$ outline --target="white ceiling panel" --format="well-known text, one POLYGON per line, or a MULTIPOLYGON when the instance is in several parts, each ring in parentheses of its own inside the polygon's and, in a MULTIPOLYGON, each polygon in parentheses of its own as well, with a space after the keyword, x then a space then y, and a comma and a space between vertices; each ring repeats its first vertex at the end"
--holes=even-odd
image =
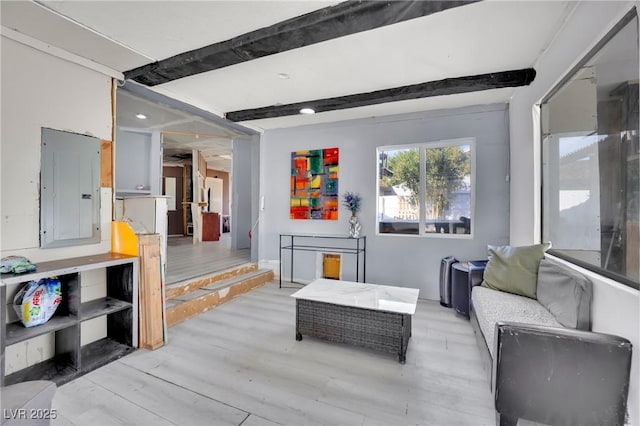
POLYGON ((231 129, 171 107, 144 99, 124 90, 118 90, 116 101, 116 116, 118 126, 170 131, 177 133, 199 134, 205 137, 214 137, 231 138, 244 135, 231 129), (135 116, 140 113, 148 117, 142 120, 135 116))
POLYGON ((222 158, 218 155, 228 156, 232 154, 231 139, 241 134, 212 122, 165 105, 142 98, 120 88, 117 92, 116 113, 116 124, 120 127, 154 130, 162 132, 163 147, 165 162, 176 163, 190 163, 190 159, 182 159, 185 154, 189 154, 194 149, 201 151, 207 162, 208 167, 224 171, 230 171, 232 161, 228 158, 222 158), (142 120, 135 116, 140 112, 148 118, 142 120))
POLYGON ((1 21, 3 26, 55 46, 113 69, 120 72, 149 63, 152 59, 111 40, 104 36, 83 26, 36 3, 29 1, 0 1, 1 21))
POLYGON ((338 3, 326 1, 268 1, 218 1, 43 1, 47 6, 119 42, 158 60, 225 40, 297 16, 338 3))

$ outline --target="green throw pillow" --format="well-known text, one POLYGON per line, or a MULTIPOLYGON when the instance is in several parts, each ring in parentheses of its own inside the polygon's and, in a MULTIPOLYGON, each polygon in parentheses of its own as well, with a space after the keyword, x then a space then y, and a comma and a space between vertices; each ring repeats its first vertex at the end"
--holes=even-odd
POLYGON ((486 287, 536 299, 537 285, 537 277, 540 260, 544 257, 545 252, 551 247, 551 243, 544 243, 535 245, 518 247, 504 246, 488 246, 488 257, 489 261, 484 272, 484 281, 482 285, 486 287))

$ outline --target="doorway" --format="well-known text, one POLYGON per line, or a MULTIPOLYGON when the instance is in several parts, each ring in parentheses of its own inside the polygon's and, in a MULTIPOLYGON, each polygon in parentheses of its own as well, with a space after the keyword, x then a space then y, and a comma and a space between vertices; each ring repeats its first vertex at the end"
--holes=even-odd
MULTIPOLYGON (((231 207, 237 200, 231 197, 233 175, 233 187, 245 197, 251 197, 250 181, 236 181, 232 168, 234 156, 233 141, 237 138, 246 139, 254 132, 220 118, 212 116, 202 117, 202 110, 195 114, 193 108, 177 101, 135 86, 129 91, 126 86, 118 88, 116 95, 117 111, 116 124, 117 128, 146 130, 158 135, 157 160, 149 155, 138 155, 135 160, 149 168, 149 182, 156 176, 157 187, 155 191, 150 183, 144 188, 145 192, 133 190, 115 197, 134 197, 139 195, 166 197, 167 201, 166 233, 169 237, 167 243, 167 285, 197 275, 214 273, 233 264, 251 262, 251 255, 247 246, 235 244, 236 239, 234 225, 242 224, 241 231, 246 235, 251 225, 243 216, 238 223, 232 213, 238 210, 231 207), (220 241, 203 241, 195 235, 192 213, 212 211, 220 214, 220 241), (153 175, 152 170, 157 170, 157 174, 153 175), (193 176, 198 170, 198 177, 193 176)), ((126 174, 124 170, 119 172, 116 164, 116 176, 126 174)), ((116 141, 125 146, 127 141, 116 141)))
MULTIPOLYGON (((218 212, 222 217, 223 211, 223 179, 217 177, 209 177, 209 176, 205 179, 205 185, 208 205, 207 207, 209 212, 218 212)), ((209 175, 209 171, 206 172, 209 175)))
POLYGON ((180 166, 163 166, 163 194, 169 197, 167 200, 168 206, 168 236, 185 235, 186 233, 183 217, 185 212, 185 206, 183 203, 184 167, 180 166))

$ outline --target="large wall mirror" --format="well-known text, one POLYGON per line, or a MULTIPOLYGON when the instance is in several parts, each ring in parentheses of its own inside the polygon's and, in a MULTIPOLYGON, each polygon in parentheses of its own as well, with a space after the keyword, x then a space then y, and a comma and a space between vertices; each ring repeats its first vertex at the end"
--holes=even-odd
POLYGON ((636 288, 640 280, 640 251, 639 108, 639 72, 638 17, 635 9, 624 18, 544 100, 541 105, 542 145, 542 239, 553 243, 552 253, 636 288))

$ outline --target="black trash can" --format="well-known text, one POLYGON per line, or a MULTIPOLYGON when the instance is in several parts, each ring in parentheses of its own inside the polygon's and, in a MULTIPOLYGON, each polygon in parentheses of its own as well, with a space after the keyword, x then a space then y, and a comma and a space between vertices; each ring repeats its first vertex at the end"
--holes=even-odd
POLYGON ((440 269, 440 305, 447 307, 451 307, 451 297, 452 265, 457 262, 454 256, 447 256, 441 260, 440 269))

